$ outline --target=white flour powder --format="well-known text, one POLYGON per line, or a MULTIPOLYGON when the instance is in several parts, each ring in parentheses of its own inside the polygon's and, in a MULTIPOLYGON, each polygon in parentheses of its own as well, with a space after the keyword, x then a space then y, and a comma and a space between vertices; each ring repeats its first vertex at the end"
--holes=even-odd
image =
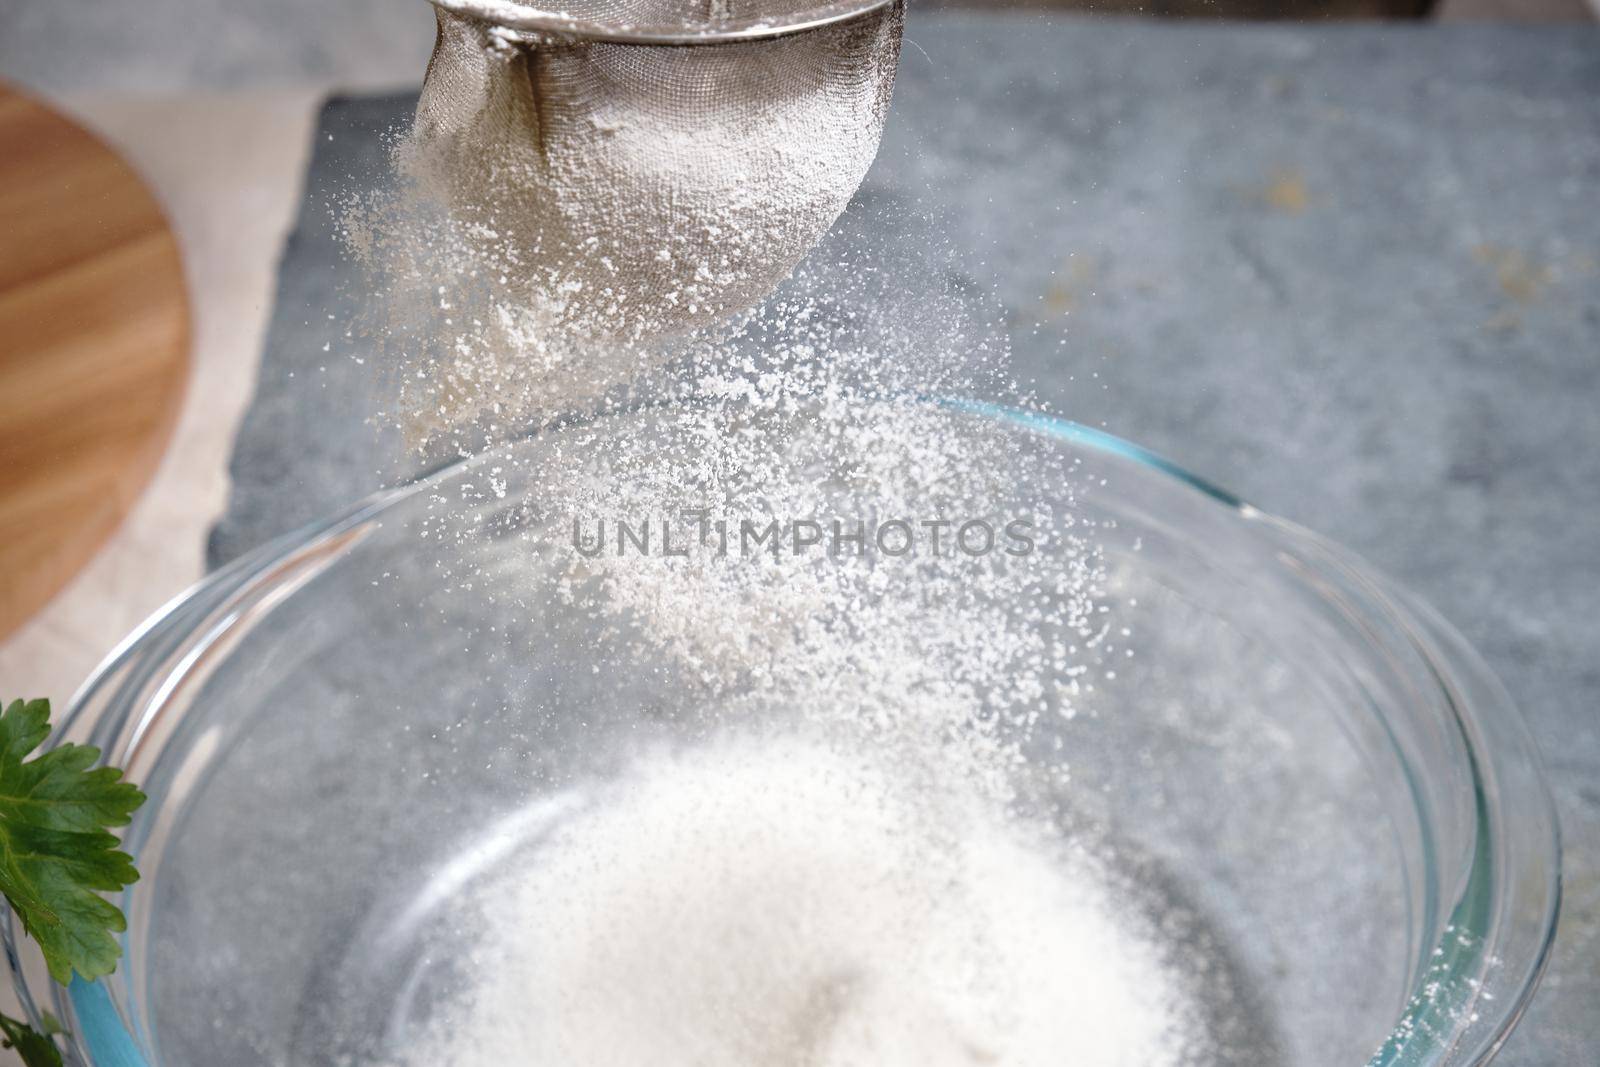
POLYGON ((889 305, 886 321, 869 329, 821 293, 770 305, 749 328, 760 355, 712 344, 687 363, 675 406, 543 432, 532 451, 496 455, 501 465, 438 498, 427 536, 471 542, 461 586, 515 602, 557 568, 555 600, 516 603, 530 613, 579 610, 613 623, 698 686, 705 707, 684 713, 715 740, 698 750, 646 754, 616 780, 587 786, 584 809, 470 902, 478 915, 467 990, 443 1005, 409 1067, 623 1067, 865 1067, 1072 1064, 1082 1067, 1151 1067, 1204 1062, 1198 1017, 1159 938, 1102 866, 1029 817, 1018 787, 1065 771, 1064 755, 1032 743, 1039 723, 1073 718, 1115 642, 1094 533, 1074 512, 1069 453, 1023 454, 994 421, 914 397, 907 386, 960 389, 959 352, 973 334, 942 304, 942 346, 911 346, 897 321, 916 309, 889 305), (793 552, 792 519, 801 518, 1028 521, 1036 552, 975 554, 929 544, 909 555, 793 552), (702 507, 709 523, 778 522, 790 546, 776 552, 667 554, 616 548, 585 555, 570 538, 573 521, 656 523, 702 507), (789 735, 753 733, 777 709, 789 735))
POLYGON ((1067 855, 957 793, 930 797, 904 774, 906 764, 818 743, 767 737, 726 740, 689 753, 647 755, 504 876, 481 902, 481 944, 471 963, 481 977, 468 995, 441 1008, 450 1021, 409 1062, 444 1067, 977 1067, 1169 1067, 1184 1061, 1182 1035, 1191 1010, 1145 928, 1115 902, 1113 888, 1089 858, 1067 855))
POLYGON ((469 543, 461 585, 534 614, 578 610, 636 636, 648 662, 669 664, 705 702, 681 713, 714 740, 698 750, 646 754, 616 780, 587 785, 584 809, 475 896, 468 988, 443 1005, 408 1067, 623 1067, 864 1067, 1071 1064, 1081 1067, 1156 1067, 1203 1062, 1198 1017, 1157 935, 1097 861, 1071 849, 1058 828, 1034 823, 1018 784, 1051 780, 1070 754, 1034 743, 1038 724, 1073 719, 1115 643, 1094 533, 1075 512, 1069 452, 1026 455, 994 421, 906 394, 907 380, 953 381, 953 352, 876 349, 821 300, 787 302, 762 314, 760 359, 713 348, 689 364, 678 405, 551 430, 436 498, 428 537, 469 543), (911 555, 792 550, 794 518, 1014 521, 1027 519, 1035 552, 973 554, 928 542, 911 555), (616 548, 586 555, 571 538, 572 524, 677 522, 685 507, 705 508, 708 523, 777 522, 789 546, 773 552, 669 554, 616 548), (788 734, 754 733, 777 714, 788 734))
POLYGON ((899 35, 897 8, 843 28, 728 50, 554 45, 447 14, 414 134, 399 154, 407 186, 347 214, 353 246, 379 271, 377 330, 397 370, 399 419, 413 434, 461 450, 582 409, 674 359, 656 395, 678 402, 649 414, 545 431, 528 470, 492 466, 437 497, 426 537, 471 540, 458 586, 534 613, 588 612, 607 635, 633 634, 651 668, 677 679, 704 707, 676 710, 711 741, 643 753, 613 781, 578 783, 580 810, 473 896, 470 969, 405 1067, 1045 1067, 1173 1067, 1199 1061, 1199 1015, 1153 929, 1101 863, 1037 818, 1033 785, 1062 781, 1066 758, 1037 729, 1074 718, 1116 643, 1094 533, 1075 513, 1074 469, 1061 451, 1026 457, 992 419, 924 400, 1004 379, 1005 348, 963 302, 905 217, 886 220, 914 254, 828 248, 744 321, 685 334, 767 294, 840 212, 875 152, 899 35), (774 523, 785 548, 741 555, 652 551, 579 552, 573 523, 664 524, 691 508, 713 529, 774 523), (920 540, 941 522, 945 539, 907 553, 799 551, 797 520, 899 522, 920 540), (964 551, 953 542, 958 524, 979 518, 998 531, 1022 521, 1034 552, 964 551))

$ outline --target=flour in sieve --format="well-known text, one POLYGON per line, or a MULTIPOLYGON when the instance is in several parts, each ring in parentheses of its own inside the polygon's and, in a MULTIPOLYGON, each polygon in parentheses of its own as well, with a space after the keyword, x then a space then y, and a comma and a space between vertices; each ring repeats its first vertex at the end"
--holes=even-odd
MULTIPOLYGON (((872 161, 883 129, 900 37, 900 10, 894 5, 833 26, 771 40, 683 47, 558 40, 439 9, 438 39, 417 112, 407 162, 420 187, 507 252, 507 301, 539 312, 549 328, 590 338, 638 340, 707 324, 756 303, 781 280, 838 217, 872 161)), ((659 5, 674 22, 683 19, 681 5, 659 5)), ((763 4, 732 5, 759 15, 763 4)))
MULTIPOLYGON (((397 396, 392 415, 414 443, 446 441, 462 431, 475 440, 492 439, 530 422, 587 408, 679 354, 678 339, 757 303, 784 278, 841 214, 877 152, 894 75, 902 26, 898 3, 826 28, 770 40, 676 48, 558 39, 496 26, 494 18, 517 16, 523 4, 438 10, 438 37, 413 127, 394 145, 395 185, 342 207, 348 244, 368 269, 369 305, 358 331, 381 348, 397 396)), ((574 12, 682 21, 682 5, 646 3, 574 12)), ((717 15, 748 20, 777 5, 743 0, 717 15)))

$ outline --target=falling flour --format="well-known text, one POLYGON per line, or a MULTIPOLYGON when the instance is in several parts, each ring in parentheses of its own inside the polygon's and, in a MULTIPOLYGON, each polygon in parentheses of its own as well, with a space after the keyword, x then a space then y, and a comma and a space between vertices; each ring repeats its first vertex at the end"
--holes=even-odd
POLYGON ((802 276, 798 291, 766 307, 737 344, 709 345, 687 363, 671 403, 548 429, 521 447, 480 458, 479 473, 438 490, 426 536, 465 547, 458 586, 535 616, 577 614, 613 630, 616 647, 637 647, 640 667, 596 650, 601 671, 671 672, 690 702, 663 709, 701 741, 638 752, 626 770, 589 781, 540 782, 581 798, 582 810, 469 894, 470 972, 439 1008, 405 1066, 863 1067, 1070 1064, 1080 1067, 1164 1067, 1209 1062, 1184 973, 1102 857, 1074 845, 1054 819, 1049 782, 1067 772, 1066 754, 1039 742, 1091 704, 1099 666, 1117 647, 1095 532, 1074 509, 1076 470, 1060 449, 1029 456, 990 416, 913 394, 912 381, 960 383, 968 372, 957 356, 984 331, 942 308, 942 347, 910 345, 907 308, 877 302, 887 321, 868 328, 834 302, 841 290, 802 276), (687 508, 710 528, 773 523, 788 545, 772 552, 660 551, 618 551, 617 523, 681 522, 687 508), (925 539, 909 554, 794 549, 795 520, 949 521, 942 551, 925 539), (1027 521, 1031 552, 964 551, 952 541, 957 523, 1027 521), (607 541, 603 551, 581 551, 574 524, 607 541), (884 359, 885 343, 916 358, 884 359))
POLYGON ((850 747, 772 736, 726 739, 692 751, 643 755, 621 778, 585 797, 583 807, 497 880, 479 901, 480 944, 471 965, 482 978, 441 1012, 450 1020, 408 1062, 443 1067, 534 1064, 544 1067, 977 1067, 1169 1067, 1186 1061, 1182 1036, 1192 1011, 1148 929, 1117 902, 1114 886, 1095 864, 955 793, 931 800, 900 763, 850 747))

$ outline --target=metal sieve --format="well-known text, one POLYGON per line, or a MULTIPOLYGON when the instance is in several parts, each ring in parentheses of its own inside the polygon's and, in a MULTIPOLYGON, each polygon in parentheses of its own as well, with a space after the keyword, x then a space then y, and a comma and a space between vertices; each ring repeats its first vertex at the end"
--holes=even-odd
POLYGON ((681 333, 757 303, 786 275, 841 213, 877 152, 895 72, 902 20, 902 0, 851 0, 821 4, 792 0, 578 0, 560 13, 506 0, 435 0, 439 32, 416 115, 410 164, 416 176, 481 243, 510 300, 537 309, 545 322, 583 337, 632 340, 681 333))

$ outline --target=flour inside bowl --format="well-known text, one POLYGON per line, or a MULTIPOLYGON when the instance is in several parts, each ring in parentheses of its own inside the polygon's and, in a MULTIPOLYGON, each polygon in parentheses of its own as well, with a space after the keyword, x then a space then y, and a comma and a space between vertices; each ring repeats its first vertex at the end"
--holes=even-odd
POLYGON ((1002 1064, 1012 1067, 1166 1067, 1188 1061, 1184 1037, 1194 1011, 1143 920, 1119 902, 1111 878, 1091 859, 989 809, 976 797, 926 787, 906 761, 856 746, 781 736, 732 737, 690 751, 645 753, 619 778, 584 795, 578 812, 515 862, 475 901, 478 944, 468 991, 440 1009, 447 1019, 406 1063, 456 1067, 526 1064, 596 1067, 971 1067, 1002 1064))

